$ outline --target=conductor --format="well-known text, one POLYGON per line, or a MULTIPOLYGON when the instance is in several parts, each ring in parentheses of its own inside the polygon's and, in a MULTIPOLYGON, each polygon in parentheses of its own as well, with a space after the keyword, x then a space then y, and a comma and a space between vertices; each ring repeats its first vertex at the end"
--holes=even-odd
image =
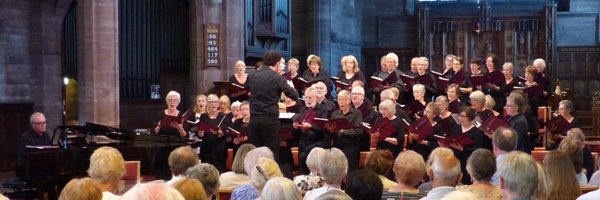
POLYGON ((278 158, 279 149, 280 127, 278 104, 282 92, 288 97, 296 101, 298 97, 297 91, 288 85, 285 78, 280 75, 281 70, 279 67, 282 63, 281 55, 275 51, 269 51, 264 54, 263 62, 265 66, 261 67, 256 71, 248 75, 247 84, 250 90, 250 108, 252 119, 249 124, 248 131, 248 142, 258 147, 262 146, 266 146, 274 153, 274 158, 278 158))

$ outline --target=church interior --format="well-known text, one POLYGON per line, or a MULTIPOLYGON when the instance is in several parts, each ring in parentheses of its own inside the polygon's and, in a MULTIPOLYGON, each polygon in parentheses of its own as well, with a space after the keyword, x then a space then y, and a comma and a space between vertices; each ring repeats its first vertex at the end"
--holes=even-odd
MULTIPOLYGON (((469 62, 479 57, 482 70, 489 54, 494 54, 500 65, 510 61, 514 66, 514 77, 527 76, 526 68, 539 58, 545 61, 546 92, 544 110, 536 110, 540 125, 558 115, 559 103, 565 100, 572 102, 571 114, 579 120, 594 162, 592 173, 600 166, 600 84, 600 1, 580 0, 269 0, 0 0, 0 177, 1 181, 16 180, 18 176, 18 152, 21 135, 33 126, 33 113, 39 112, 45 115, 47 130, 54 145, 69 154, 58 153, 29 155, 24 176, 41 176, 35 170, 44 170, 44 176, 84 177, 91 158, 72 158, 67 155, 83 154, 89 157, 92 152, 83 148, 72 150, 80 145, 93 149, 103 146, 101 142, 79 141, 86 144, 60 142, 72 136, 113 135, 108 139, 126 141, 117 148, 126 160, 142 160, 138 175, 167 180, 171 177, 169 152, 181 145, 181 141, 141 137, 153 133, 170 91, 177 91, 180 95, 178 110, 184 112, 194 109, 197 103, 197 95, 229 95, 227 81, 236 74, 237 61, 242 61, 248 75, 258 70, 266 52, 277 51, 286 62, 295 57, 299 73, 310 69, 311 55, 318 55, 322 73, 332 76, 345 72, 343 57, 350 55, 354 57, 359 71, 368 79, 380 70, 382 57, 394 52, 398 72, 410 72, 412 59, 418 57, 428 60, 428 71, 444 72, 446 55, 461 56, 469 73, 469 62), (132 147, 134 143, 152 144, 152 147, 132 147), (49 169, 41 163, 57 165, 49 169), (145 160, 153 160, 146 166, 145 160), (37 159, 38 163, 28 163, 37 159)), ((22 187, 37 188, 32 197, 16 193, 28 190, 8 184, 1 187, 0 191, 7 196, 15 194, 14 199, 57 199, 61 190, 47 191, 38 185, 22 187)), ((540 162, 549 151, 550 134, 543 124, 539 129, 540 135, 531 155, 540 162)), ((291 147, 295 159, 291 171, 297 173, 298 147, 291 147)), ((370 148, 361 150, 361 168, 370 148)), ((229 166, 235 155, 230 148, 227 161, 229 166)), ((333 100, 341 91, 330 89, 333 100)), ((371 103, 379 102, 378 97, 367 96, 371 103)), ((593 185, 583 191, 594 191, 599 187, 593 185)), ((376 93, 365 86, 367 94, 376 93)))

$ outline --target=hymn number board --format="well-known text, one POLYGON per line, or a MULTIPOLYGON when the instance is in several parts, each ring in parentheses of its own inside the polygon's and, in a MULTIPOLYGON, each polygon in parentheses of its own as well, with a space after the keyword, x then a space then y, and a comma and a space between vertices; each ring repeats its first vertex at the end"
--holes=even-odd
POLYGON ((205 66, 210 67, 216 67, 220 66, 219 39, 219 25, 217 24, 212 24, 210 23, 205 25, 205 53, 206 51, 205 58, 205 66))

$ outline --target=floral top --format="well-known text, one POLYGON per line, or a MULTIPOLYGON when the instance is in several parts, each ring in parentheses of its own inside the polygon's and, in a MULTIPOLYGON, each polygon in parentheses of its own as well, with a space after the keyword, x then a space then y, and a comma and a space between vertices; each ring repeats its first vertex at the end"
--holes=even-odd
POLYGON ((460 191, 464 191, 474 193, 478 198, 478 199, 497 200, 498 200, 502 199, 501 192, 500 188, 496 187, 495 188, 494 190, 489 191, 475 190, 469 185, 463 185, 461 186, 457 186, 457 190, 460 191))
POLYGON ((302 191, 309 191, 318 188, 322 187, 324 185, 324 181, 322 177, 319 175, 315 173, 311 173, 308 175, 301 175, 294 177, 294 183, 299 190, 302 191))

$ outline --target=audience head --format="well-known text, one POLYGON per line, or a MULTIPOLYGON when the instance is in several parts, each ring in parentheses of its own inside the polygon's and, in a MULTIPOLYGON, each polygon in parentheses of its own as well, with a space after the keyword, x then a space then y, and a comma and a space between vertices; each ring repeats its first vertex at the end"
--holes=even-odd
POLYGON ((493 149, 496 154, 497 155, 510 152, 516 149, 518 138, 518 136, 515 130, 510 128, 505 128, 501 127, 496 130, 493 136, 492 142, 493 144, 493 149))
POLYGON ((344 153, 340 150, 336 148, 332 148, 323 156, 323 160, 320 165, 320 173, 325 182, 330 185, 335 185, 340 186, 342 179, 346 176, 348 168, 348 162, 346 157, 344 153))
POLYGON ((578 174, 582 172, 584 162, 583 161, 583 157, 582 148, 583 144, 576 139, 577 138, 567 136, 567 137, 562 140, 559 145, 558 150, 565 152, 570 158, 576 174, 578 174))
POLYGON ((311 172, 315 172, 318 173, 319 171, 319 164, 327 152, 326 150, 320 147, 314 147, 309 153, 307 156, 306 163, 307 167, 309 168, 311 172))
POLYGON ((582 146, 580 146, 581 148, 585 147, 585 144, 582 142, 585 142, 586 138, 585 134, 584 134, 582 129, 580 128, 572 128, 567 131, 567 137, 572 137, 582 146))
POLYGON ((479 199, 474 193, 465 191, 452 191, 444 196, 441 200, 458 200, 456 199, 463 200, 477 200, 479 199))
POLYGON ((275 177, 267 181, 261 193, 261 199, 266 200, 301 200, 302 198, 299 191, 292 180, 284 177, 275 177))
POLYGON ((62 190, 58 199, 61 200, 70 200, 74 199, 83 200, 102 200, 103 196, 102 190, 99 184, 95 181, 89 178, 85 178, 79 179, 76 178, 69 181, 62 190))
MULTIPOLYGON (((549 152, 544 159, 543 164, 548 180, 548 187, 549 197, 556 197, 556 199, 576 199, 581 193, 580 186, 577 180, 574 168, 571 159, 568 154, 559 150, 554 150, 549 152)), ((518 169, 513 171, 519 171, 518 169)))
POLYGON ((525 106, 526 103, 524 99, 521 95, 515 93, 511 93, 507 98, 507 101, 505 106, 507 113, 511 116, 515 116, 523 113, 525 106))
POLYGON ((335 190, 329 190, 321 195, 315 198, 315 200, 354 200, 343 191, 341 190, 337 190, 333 189, 335 190))
POLYGON ((365 168, 370 170, 380 175, 386 176, 391 169, 392 169, 394 162, 392 159, 393 156, 391 152, 387 150, 377 150, 375 151, 371 151, 367 156, 365 160, 365 168))
MULTIPOLYGON (((393 169, 395 176, 396 181, 405 185, 410 186, 416 186, 424 177, 426 172, 426 168, 425 163, 421 155, 411 150, 407 150, 400 153, 395 159, 393 169)), ((438 150, 438 156, 440 152, 445 150, 443 150, 438 150)))
POLYGON ((194 166, 198 164, 199 162, 198 156, 192 148, 188 146, 181 146, 172 151, 169 155, 168 159, 168 163, 171 171, 174 176, 183 175, 186 171, 189 168, 194 166))
POLYGON ((268 158, 260 157, 262 158, 258 158, 258 161, 256 166, 252 171, 250 175, 251 182, 252 186, 258 190, 260 190, 264 187, 266 182, 275 177, 282 177, 283 175, 278 164, 272 159, 268 158))
POLYGON ((154 182, 141 183, 137 184, 132 188, 125 193, 122 197, 122 199, 135 200, 185 200, 185 198, 174 188, 161 181, 152 181, 154 182))
POLYGON ((432 181, 432 184, 434 188, 437 186, 456 186, 459 182, 461 178, 461 168, 460 161, 456 157, 452 156, 445 156, 441 157, 437 157, 433 159, 432 165, 430 169, 428 169, 428 174, 432 181))
POLYGON ((110 184, 116 189, 118 182, 125 173, 125 162, 121 154, 116 148, 104 146, 97 149, 93 153, 90 158, 90 163, 87 172, 89 176, 100 184, 110 184))
POLYGON ((546 189, 549 189, 548 184, 547 174, 546 174, 542 164, 538 162, 536 162, 538 177, 537 176, 538 183, 536 188, 533 194, 533 199, 547 199, 548 197, 548 190, 546 189))
POLYGON ((250 175, 253 170, 256 166, 259 158, 263 157, 265 158, 274 159, 274 157, 272 151, 267 147, 262 146, 264 147, 259 147, 251 150, 247 153, 245 158, 244 159, 244 169, 246 173, 246 174, 250 175))
POLYGON ((367 169, 359 169, 361 170, 356 170, 348 174, 347 180, 345 186, 345 190, 348 195, 354 200, 360 200, 381 199, 383 189, 383 185, 378 175, 375 173, 367 169))
POLYGON ((469 174, 472 179, 482 182, 490 182, 492 177, 496 171, 496 163, 494 155, 492 152, 486 149, 481 148, 474 151, 468 159, 466 167, 469 174))
POLYGON ((262 60, 264 65, 274 68, 278 68, 281 61, 281 56, 278 52, 274 51, 267 51, 264 55, 263 60, 262 60))
POLYGON ((503 195, 508 194, 515 196, 526 197, 531 197, 536 188, 538 181, 538 174, 535 160, 530 155, 520 151, 511 151, 506 157, 497 170, 500 177, 500 187, 503 191, 503 195))
POLYGON ((180 192, 181 195, 187 200, 204 200, 208 199, 208 197, 201 182, 199 180, 188 178, 182 178, 174 183, 172 186, 175 189, 180 192))
POLYGON ((484 108, 485 102, 486 100, 485 95, 482 91, 478 90, 475 91, 474 91, 469 95, 470 101, 472 106, 475 111, 479 112, 483 110, 484 108))
POLYGON ((30 117, 30 123, 33 131, 37 133, 38 135, 42 135, 47 129, 47 122, 45 117, 43 113, 39 112, 34 112, 30 117))
POLYGON ((195 179, 200 181, 203 187, 206 192, 206 195, 210 198, 218 192, 219 184, 219 180, 220 174, 218 170, 212 165, 207 163, 201 163, 186 170, 186 177, 195 179))
POLYGON ((244 168, 244 159, 249 151, 250 151, 256 148, 253 144, 245 143, 240 146, 237 151, 233 160, 232 165, 232 170, 234 173, 241 174, 246 174, 246 172, 244 168))
POLYGON ((432 165, 434 159, 438 157, 454 156, 454 152, 450 149, 445 147, 437 147, 431 152, 427 161, 426 162, 427 167, 430 168, 432 165))

